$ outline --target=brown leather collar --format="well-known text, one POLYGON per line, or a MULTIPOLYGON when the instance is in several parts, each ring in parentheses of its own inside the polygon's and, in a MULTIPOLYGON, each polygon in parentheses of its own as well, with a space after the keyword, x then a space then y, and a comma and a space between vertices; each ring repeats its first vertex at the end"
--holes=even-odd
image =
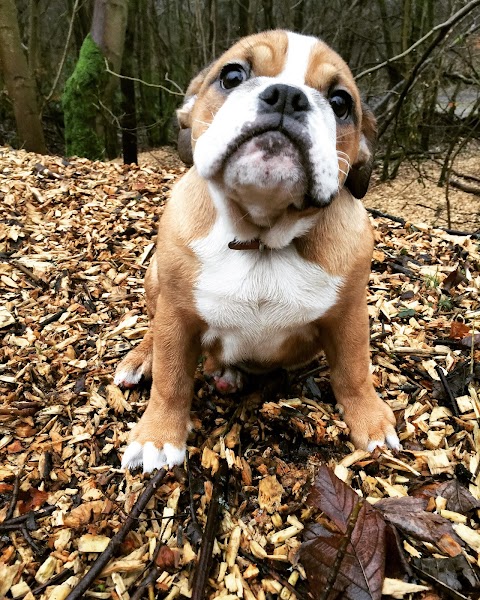
POLYGON ((228 243, 228 248, 235 250, 260 250, 260 251, 264 250, 265 246, 258 238, 252 240, 246 241, 242 241, 234 240, 228 243))

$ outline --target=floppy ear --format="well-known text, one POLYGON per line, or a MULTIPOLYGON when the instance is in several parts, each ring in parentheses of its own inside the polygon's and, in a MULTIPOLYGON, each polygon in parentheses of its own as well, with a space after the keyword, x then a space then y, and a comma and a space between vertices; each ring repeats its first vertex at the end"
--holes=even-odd
POLYGON ((377 134, 376 120, 372 112, 366 105, 362 103, 362 125, 359 150, 357 158, 350 170, 345 185, 350 191, 354 197, 360 199, 364 197, 368 189, 369 182, 373 167, 373 160, 377 134))
POLYGON ((193 152, 191 140, 191 113, 200 89, 211 66, 205 68, 192 80, 187 89, 184 100, 183 105, 176 111, 179 130, 177 141, 177 149, 181 160, 188 166, 193 165, 193 152))

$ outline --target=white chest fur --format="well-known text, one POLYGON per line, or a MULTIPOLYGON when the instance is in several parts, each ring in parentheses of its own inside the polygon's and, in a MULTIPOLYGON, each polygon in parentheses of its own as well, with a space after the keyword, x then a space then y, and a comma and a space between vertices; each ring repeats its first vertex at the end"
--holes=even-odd
POLYGON ((204 345, 208 346, 216 340, 221 340, 224 364, 234 364, 243 360, 268 361, 283 343, 298 327, 303 326, 325 314, 335 303, 342 278, 328 274, 320 267, 303 259, 292 245, 278 250, 230 250, 227 245, 235 236, 224 220, 219 217, 208 236, 193 243, 192 248, 202 264, 194 292, 197 309, 209 327, 203 338, 204 345))

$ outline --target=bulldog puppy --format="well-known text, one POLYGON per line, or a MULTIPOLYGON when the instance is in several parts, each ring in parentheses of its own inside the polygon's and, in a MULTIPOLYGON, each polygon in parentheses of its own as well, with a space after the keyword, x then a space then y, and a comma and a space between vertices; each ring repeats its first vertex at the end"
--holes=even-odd
POLYGON ((143 341, 123 359, 116 370, 115 383, 129 388, 143 377, 152 379, 151 397, 146 411, 132 431, 121 465, 131 469, 143 464, 143 471, 183 463, 190 424, 189 414, 198 357, 206 354, 205 372, 212 376, 220 392, 233 392, 241 386, 243 371, 265 372, 279 367, 293 369, 312 361, 323 349, 330 365, 332 386, 355 445, 369 450, 383 444, 399 449, 393 412, 375 393, 370 372, 369 331, 366 295, 374 239, 366 212, 359 199, 366 193, 372 167, 372 151, 376 130, 374 117, 362 103, 352 75, 346 63, 320 39, 283 31, 269 31, 242 39, 192 81, 178 118, 191 142, 194 165, 175 187, 160 221, 156 251, 145 277, 146 303, 151 325, 143 341))

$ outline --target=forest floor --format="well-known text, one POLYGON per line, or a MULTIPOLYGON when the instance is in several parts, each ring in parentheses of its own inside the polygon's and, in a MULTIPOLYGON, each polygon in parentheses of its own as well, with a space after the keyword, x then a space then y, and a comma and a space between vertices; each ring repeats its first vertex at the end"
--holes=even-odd
MULTIPOLYGON (((113 371, 123 355, 141 339, 147 328, 142 282, 154 246, 156 225, 173 184, 184 170, 170 150, 144 154, 139 168, 0 149, 0 410, 0 598, 59 600, 81 598, 136 600, 143 597, 245 600, 360 598, 388 597, 436 600, 449 597, 461 600, 480 597, 480 463, 479 332, 480 249, 478 238, 450 234, 432 226, 445 225, 444 213, 414 212, 414 207, 431 202, 435 184, 407 184, 405 179, 373 187, 368 205, 406 219, 405 225, 383 218, 371 218, 377 240, 368 294, 374 384, 396 414, 403 451, 393 453, 383 448, 371 453, 354 449, 331 392, 326 362, 321 359, 300 372, 273 376, 232 397, 220 397, 197 370, 187 464, 151 478, 119 469, 128 433, 146 407, 149 386, 124 391, 113 385, 113 371), (82 592, 79 585, 97 557, 106 561, 82 592)), ((472 231, 479 227, 475 197, 454 198, 452 227, 472 231)))

